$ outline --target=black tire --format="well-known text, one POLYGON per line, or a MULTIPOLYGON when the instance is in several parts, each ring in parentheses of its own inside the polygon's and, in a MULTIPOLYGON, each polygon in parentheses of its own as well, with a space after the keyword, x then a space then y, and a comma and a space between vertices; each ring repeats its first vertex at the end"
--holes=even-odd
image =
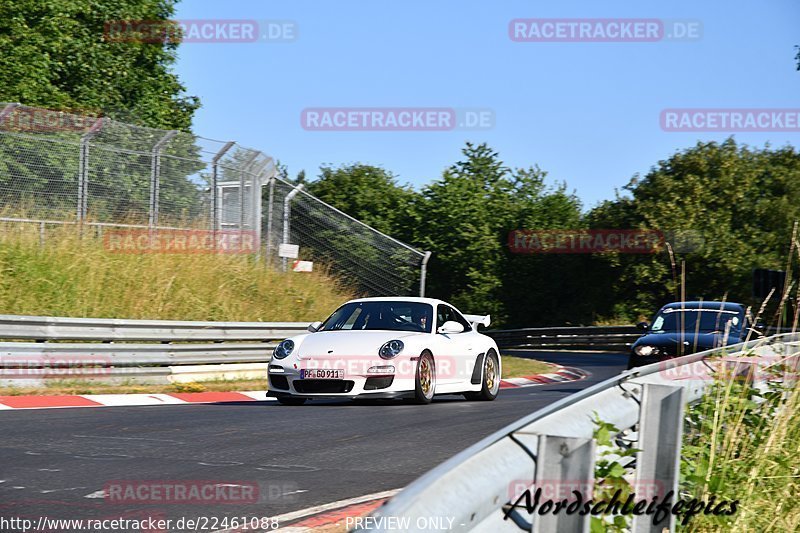
POLYGON ((435 393, 436 379, 435 363, 432 354, 427 351, 422 353, 417 362, 417 367, 415 373, 415 394, 412 402, 419 404, 429 404, 432 400, 435 393))
POLYGON ((500 369, 498 356, 494 350, 490 350, 484 358, 484 366, 482 373, 481 390, 477 392, 470 392, 463 394, 468 400, 485 401, 491 401, 495 399, 499 393, 500 379, 499 371, 500 369))
POLYGON ((277 402, 283 405, 298 406, 302 405, 306 402, 307 398, 302 398, 287 396, 277 396, 277 402))

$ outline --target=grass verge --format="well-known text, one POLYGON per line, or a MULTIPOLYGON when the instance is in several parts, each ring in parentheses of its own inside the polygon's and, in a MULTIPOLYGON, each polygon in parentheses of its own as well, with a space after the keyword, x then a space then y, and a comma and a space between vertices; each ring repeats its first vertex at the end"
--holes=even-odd
POLYGON ((542 374, 552 372, 556 367, 555 365, 537 360, 505 355, 501 355, 502 359, 502 378, 507 378, 524 377, 538 374, 542 374))
POLYGON ((739 532, 762 531, 789 532, 800 531, 800 502, 797 497, 800 491, 800 389, 795 385, 786 387, 777 381, 768 383, 766 390, 755 388, 746 383, 729 380, 715 382, 714 387, 699 403, 690 407, 687 416, 687 429, 682 450, 681 489, 690 498, 737 501, 737 512, 731 515, 698 514, 685 526, 679 526, 679 531, 712 532, 722 531, 739 532))
POLYGON ((86 235, 82 239, 74 227, 48 228, 46 241, 41 245, 36 226, 17 226, 5 225, 0 232, 0 314, 111 318, 229 321, 307 321, 322 320, 339 305, 354 295, 324 272, 301 273, 276 271, 256 262, 248 255, 229 255, 210 253, 118 253, 106 249, 103 240, 86 235))

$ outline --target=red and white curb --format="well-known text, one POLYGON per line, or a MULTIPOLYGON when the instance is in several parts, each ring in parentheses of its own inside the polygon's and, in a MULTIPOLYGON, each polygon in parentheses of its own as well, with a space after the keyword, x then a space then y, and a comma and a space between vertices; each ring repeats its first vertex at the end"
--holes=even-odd
MULTIPOLYGON (((174 393, 164 394, 110 394, 88 395, 8 396, 0 396, 0 410, 83 407, 140 406, 194 404, 265 401, 274 401, 276 398, 266 397, 266 391, 174 393)), ((555 372, 525 377, 502 379, 500 389, 516 388, 562 382, 575 381, 585 378, 587 374, 578 369, 559 366, 555 372)))
POLYGON ((0 396, 0 410, 9 409, 54 408, 81 407, 136 406, 195 404, 227 402, 242 402, 275 400, 266 396, 266 391, 231 392, 208 392, 186 393, 152 394, 116 394, 80 395, 24 396, 0 396))
POLYGON ((379 507, 385 502, 402 490, 400 489, 386 491, 338 501, 293 512, 274 517, 280 526, 277 531, 285 533, 323 532, 330 529, 338 530, 351 524, 347 524, 347 519, 365 516, 379 507))
POLYGON ((500 389, 510 388, 516 388, 555 383, 578 381, 587 377, 587 373, 577 368, 565 367, 559 365, 555 372, 524 377, 516 378, 510 378, 501 380, 500 389))

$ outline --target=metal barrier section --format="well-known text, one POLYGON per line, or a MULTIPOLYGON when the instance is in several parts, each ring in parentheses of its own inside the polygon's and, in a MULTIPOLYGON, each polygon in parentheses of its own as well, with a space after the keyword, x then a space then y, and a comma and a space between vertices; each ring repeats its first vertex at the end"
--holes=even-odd
MULTIPOLYGON (((569 396, 525 417, 477 443, 419 478, 370 515, 376 519, 394 517, 408 518, 406 531, 423 531, 429 517, 453 518, 452 531, 503 532, 534 531, 589 532, 589 520, 579 517, 528 512, 524 495, 518 497, 516 489, 545 482, 560 486, 578 481, 594 484, 594 416, 626 432, 632 446, 637 446, 635 480, 654 484, 657 493, 664 494, 677 487, 684 405, 700 399, 712 383, 714 373, 721 370, 740 376, 758 376, 756 370, 779 362, 795 369, 800 358, 800 333, 789 333, 711 350, 631 370, 569 396)), ((650 515, 633 520, 633 532, 659 531, 674 525, 674 521, 653 526, 650 515)), ((368 531, 392 531, 380 525, 368 531)))

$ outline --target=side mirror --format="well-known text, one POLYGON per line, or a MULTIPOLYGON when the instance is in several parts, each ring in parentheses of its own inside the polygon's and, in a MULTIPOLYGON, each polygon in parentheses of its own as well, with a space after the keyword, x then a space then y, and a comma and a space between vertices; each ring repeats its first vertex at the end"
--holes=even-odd
POLYGON ((643 331, 647 331, 649 329, 649 325, 647 322, 643 321, 636 324, 636 326, 639 330, 643 331))
POLYGON ((317 321, 308 325, 307 330, 310 332, 317 332, 322 325, 322 322, 317 321))
POLYGON ((766 324, 763 320, 759 319, 755 324, 755 329, 763 331, 766 329, 766 324))
POLYGON ((446 321, 438 328, 437 333, 452 334, 460 333, 464 331, 464 326, 458 322, 454 321, 446 321))

